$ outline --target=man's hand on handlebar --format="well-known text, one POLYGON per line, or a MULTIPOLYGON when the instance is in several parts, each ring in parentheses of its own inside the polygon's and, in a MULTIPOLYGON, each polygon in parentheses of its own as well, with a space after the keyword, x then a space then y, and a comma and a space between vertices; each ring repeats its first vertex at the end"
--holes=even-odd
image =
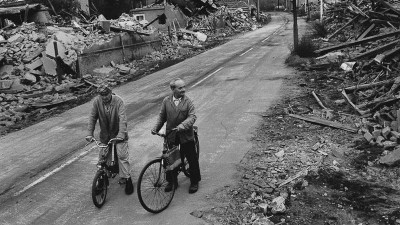
POLYGON ((93 136, 89 135, 85 137, 85 139, 88 143, 89 142, 95 141, 94 140, 93 136))

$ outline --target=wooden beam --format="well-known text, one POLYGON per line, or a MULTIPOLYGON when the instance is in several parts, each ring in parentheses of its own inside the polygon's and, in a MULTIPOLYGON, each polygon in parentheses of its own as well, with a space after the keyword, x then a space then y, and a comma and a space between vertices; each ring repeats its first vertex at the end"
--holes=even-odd
POLYGON ((381 54, 377 55, 377 56, 374 60, 379 63, 381 63, 388 57, 392 56, 394 54, 398 53, 400 50, 400 48, 395 48, 391 50, 389 50, 381 54))
POLYGON ((307 116, 307 117, 294 114, 289 114, 289 116, 295 118, 303 120, 308 122, 315 123, 321 125, 328 126, 334 128, 343 130, 348 131, 353 133, 357 133, 358 131, 358 129, 342 124, 335 122, 312 116, 307 116))
POLYGON ((377 40, 382 39, 400 34, 400 30, 397 30, 389 33, 377 35, 365 38, 361 40, 356 41, 352 41, 347 43, 342 44, 321 49, 315 51, 315 53, 320 54, 326 53, 332 51, 348 47, 357 45, 368 42, 377 40))
POLYGON ((380 3, 394 12, 399 15, 400 15, 400 11, 395 8, 390 4, 383 0, 379 0, 379 4, 380 3))
POLYGON ((342 93, 342 95, 351 107, 352 106, 360 115, 364 115, 370 112, 368 110, 366 111, 360 110, 353 102, 352 103, 349 97, 347 95, 345 90, 342 90, 341 95, 342 93))
POLYGON ((374 83, 365 84, 357 85, 345 88, 344 90, 347 92, 348 91, 361 90, 370 88, 378 86, 382 86, 394 82, 394 79, 390 79, 392 80, 386 80, 374 83))
POLYGON ((314 91, 312 91, 312 94, 318 103, 323 109, 328 110, 328 108, 323 105, 323 104, 314 91))
POLYGON ((400 40, 396 40, 394 41, 389 43, 385 45, 378 47, 366 52, 356 56, 352 59, 358 59, 373 55, 378 53, 389 49, 395 46, 399 41, 400 40))
POLYGON ((355 40, 361 40, 374 28, 375 28, 376 25, 375 24, 371 24, 370 27, 369 27, 355 40))
POLYGON ((357 11, 362 15, 367 18, 371 18, 366 14, 359 8, 350 2, 349 5, 357 11))
POLYGON ((359 15, 358 15, 349 21, 339 29, 336 31, 331 35, 325 39, 323 40, 327 41, 336 35, 340 32, 350 24, 355 21, 355 20, 359 18, 359 15))

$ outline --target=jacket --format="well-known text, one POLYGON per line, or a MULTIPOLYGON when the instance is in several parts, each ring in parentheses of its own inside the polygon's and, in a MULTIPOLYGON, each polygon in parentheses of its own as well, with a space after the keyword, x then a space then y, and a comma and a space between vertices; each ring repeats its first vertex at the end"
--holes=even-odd
POLYGON ((100 96, 96 97, 93 103, 93 106, 89 118, 88 131, 88 135, 93 136, 94 131, 97 120, 99 120, 100 130, 100 141, 103 143, 108 143, 109 140, 116 137, 124 140, 128 140, 127 123, 127 118, 125 112, 125 107, 123 101, 118 95, 113 95, 110 103, 110 107, 111 115, 109 120, 107 117, 106 110, 103 102, 100 96))
MULTIPOLYGON (((178 106, 175 106, 172 95, 171 95, 164 98, 156 125, 153 129, 157 132, 161 129, 165 122, 166 124, 166 134, 169 134, 173 128, 179 127, 182 131, 179 132, 179 140, 181 144, 189 141, 194 140, 194 134, 193 125, 197 118, 195 114, 195 109, 194 105, 191 100, 187 96, 183 96, 178 106)), ((174 144, 176 136, 172 134, 168 136, 168 141, 174 144)))

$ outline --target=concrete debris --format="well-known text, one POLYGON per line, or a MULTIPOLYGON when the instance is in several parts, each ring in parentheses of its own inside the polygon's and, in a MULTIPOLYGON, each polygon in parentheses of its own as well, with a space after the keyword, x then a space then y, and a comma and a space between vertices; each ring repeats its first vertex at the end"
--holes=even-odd
POLYGON ((399 165, 400 161, 400 149, 398 146, 396 149, 392 151, 388 154, 384 156, 379 159, 379 163, 389 166, 394 166, 399 165))
POLYGON ((271 212, 274 214, 280 213, 284 213, 286 210, 285 202, 285 198, 281 196, 280 196, 276 197, 276 198, 272 200, 271 206, 272 206, 271 212))

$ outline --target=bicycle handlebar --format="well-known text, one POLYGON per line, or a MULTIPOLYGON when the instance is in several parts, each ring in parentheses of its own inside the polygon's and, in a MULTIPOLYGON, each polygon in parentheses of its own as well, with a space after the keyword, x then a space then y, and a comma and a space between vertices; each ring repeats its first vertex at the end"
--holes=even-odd
POLYGON ((99 147, 106 147, 114 141, 119 141, 124 140, 119 138, 114 138, 110 139, 108 143, 106 144, 101 143, 101 142, 94 138, 92 138, 92 140, 86 144, 86 146, 91 143, 94 142, 95 142, 95 144, 99 147))

